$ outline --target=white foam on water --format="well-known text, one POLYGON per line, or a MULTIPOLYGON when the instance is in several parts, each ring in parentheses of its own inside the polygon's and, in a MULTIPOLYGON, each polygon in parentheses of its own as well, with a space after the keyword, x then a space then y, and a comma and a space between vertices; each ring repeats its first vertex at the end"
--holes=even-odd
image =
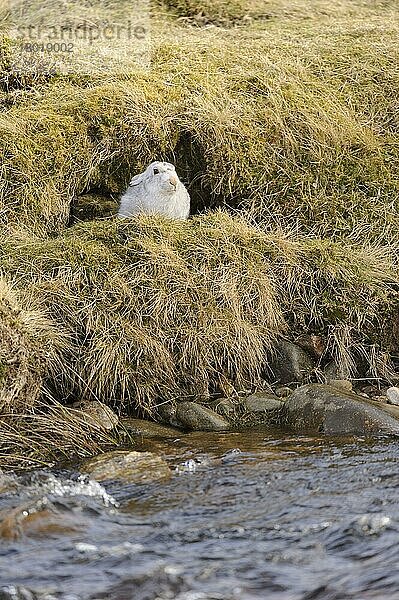
POLYGON ((359 517, 356 523, 360 532, 365 535, 374 535, 378 534, 382 532, 390 525, 392 521, 390 517, 386 515, 380 514, 366 514, 359 517))
MULTIPOLYGON (((187 591, 180 593, 174 597, 174 600, 225 600, 226 597, 224 595, 220 595, 216 593, 211 594, 202 592, 194 591, 187 591)), ((236 598, 238 596, 232 596, 236 598)))
POLYGON ((75 549, 80 553, 91 557, 120 556, 128 556, 136 554, 144 550, 144 546, 141 544, 133 544, 129 542, 123 542, 123 543, 111 546, 107 545, 98 545, 87 543, 80 543, 75 543, 75 549))
POLYGON ((174 469, 177 474, 196 473, 199 468, 204 468, 208 467, 213 464, 213 460, 207 455, 199 455, 194 458, 188 459, 182 463, 178 464, 174 469))
MULTIPOLYGON (((96 481, 92 480, 91 481, 87 475, 81 475, 75 480, 59 478, 52 474, 48 474, 45 480, 40 482, 40 491, 43 493, 61 497, 87 496, 100 499, 106 507, 113 506, 118 507, 119 503, 109 494, 101 484, 96 481)), ((37 493, 37 488, 35 485, 35 493, 37 493)))
POLYGON ((175 468, 175 472, 179 474, 186 473, 194 473, 197 471, 198 463, 193 459, 189 459, 183 463, 176 466, 175 468))

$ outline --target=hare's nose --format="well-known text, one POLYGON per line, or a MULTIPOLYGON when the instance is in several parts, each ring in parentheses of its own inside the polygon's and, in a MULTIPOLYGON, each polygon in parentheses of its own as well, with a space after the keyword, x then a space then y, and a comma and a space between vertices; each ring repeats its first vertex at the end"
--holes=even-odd
POLYGON ((169 182, 176 188, 177 186, 177 177, 173 175, 171 177, 170 175, 169 182))

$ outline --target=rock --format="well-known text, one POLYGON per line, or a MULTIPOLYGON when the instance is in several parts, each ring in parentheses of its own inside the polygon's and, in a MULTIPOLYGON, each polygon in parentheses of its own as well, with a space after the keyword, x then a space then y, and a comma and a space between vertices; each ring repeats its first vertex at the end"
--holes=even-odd
POLYGON ((146 483, 168 479, 171 475, 171 471, 165 461, 156 455, 149 452, 123 451, 114 451, 99 455, 85 462, 81 466, 81 471, 88 473, 91 478, 97 481, 120 479, 126 482, 133 483, 146 483))
POLYGON ((219 414, 227 417, 234 414, 236 410, 236 405, 232 401, 227 398, 220 398, 213 401, 208 402, 208 406, 213 410, 219 414))
POLYGON ((174 426, 178 426, 178 422, 176 418, 176 405, 170 402, 166 402, 161 404, 156 407, 157 415, 162 422, 174 426))
POLYGON ((128 431, 137 435, 139 435, 145 438, 175 438, 181 436, 181 432, 177 429, 142 419, 126 418, 122 418, 120 422, 123 427, 128 431))
POLYGON ((274 426, 279 424, 280 420, 281 407, 283 406, 284 402, 279 398, 276 395, 265 392, 257 392, 247 397, 242 400, 242 408, 245 412, 237 417, 235 425, 239 427, 252 427, 258 425, 265 425, 274 426))
POLYGON ((71 208, 71 214, 70 219, 71 223, 78 221, 93 220, 99 218, 104 218, 109 217, 117 213, 119 204, 119 202, 108 197, 103 196, 99 194, 89 193, 75 198, 72 203, 71 208))
POLYGON ((83 520, 76 515, 69 513, 59 511, 47 498, 37 500, 25 503, 11 509, 5 509, 0 512, 0 537, 9 540, 15 540, 24 536, 35 537, 43 537, 48 538, 65 534, 69 535, 80 531, 83 527, 83 520))
POLYGON ((226 420, 211 409, 193 402, 182 402, 177 405, 176 413, 176 417, 183 427, 192 430, 201 431, 219 431, 228 430, 230 426, 226 420))
POLYGON ((350 376, 349 370, 342 366, 338 366, 334 360, 328 363, 324 369, 324 374, 326 379, 326 383, 329 384, 331 380, 347 380, 350 376))
POLYGON ((315 384, 309 384, 296 389, 283 405, 281 420, 282 424, 303 432, 322 432, 333 435, 338 434, 357 434, 361 435, 384 434, 399 435, 399 408, 380 404, 363 398, 353 393, 341 391, 329 385, 315 384))
POLYGON ((312 373, 315 367, 315 361, 308 353, 299 346, 285 340, 280 340, 276 346, 276 353, 271 361, 270 367, 276 379, 281 383, 302 382, 312 373))
POLYGON ((391 387, 387 389, 386 395, 389 403, 395 405, 399 405, 399 388, 397 387, 391 387))
POLYGON ((106 405, 99 401, 87 401, 74 402, 73 408, 82 412, 87 415, 86 419, 88 422, 98 426, 102 429, 107 430, 111 430, 117 425, 119 420, 117 415, 106 405))
POLYGON ((284 403, 276 396, 267 394, 260 392, 262 393, 256 393, 244 399, 243 406, 247 411, 252 412, 263 412, 267 413, 271 412, 275 412, 279 410, 284 403))
POLYGON ((329 381, 329 385, 337 389, 348 392, 351 392, 353 388, 352 384, 349 380, 343 379, 332 379, 329 381))
POLYGON ((281 387, 276 388, 275 392, 276 396, 280 398, 285 398, 292 394, 292 389, 286 386, 279 386, 281 387))

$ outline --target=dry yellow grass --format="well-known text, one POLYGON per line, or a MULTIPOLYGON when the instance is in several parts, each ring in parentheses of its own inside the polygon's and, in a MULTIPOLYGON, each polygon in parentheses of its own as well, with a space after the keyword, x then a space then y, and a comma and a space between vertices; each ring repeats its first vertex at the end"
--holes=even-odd
POLYGON ((76 225, 64 235, 52 240, 8 241, 2 243, 4 270, 19 278, 20 285, 43 306, 59 329, 66 332, 71 344, 56 357, 57 364, 64 364, 52 381, 57 397, 100 399, 118 409, 152 415, 156 402, 208 395, 215 391, 225 391, 232 385, 239 390, 253 386, 267 366, 267 358, 277 337, 287 332, 292 337, 303 331, 313 331, 326 336, 329 348, 327 358, 333 356, 355 362, 360 350, 375 375, 386 375, 380 365, 377 374, 375 359, 398 341, 381 333, 382 319, 393 321, 397 308, 395 265, 392 256, 383 248, 358 245, 349 241, 334 242, 311 237, 300 237, 251 225, 243 218, 217 212, 183 223, 145 217, 122 221, 117 219, 76 225))
POLYGON ((398 351, 398 179, 399 8, 394 0, 291 1, 283 0, 153 0, 150 69, 122 61, 114 74, 92 76, 40 71, 17 73, 10 67, 14 40, 0 33, 0 266, 5 277, 0 286, 0 401, 8 416, 0 424, 4 442, 0 449, 0 464, 7 453, 17 461, 45 454, 46 437, 51 458, 57 446, 66 453, 97 451, 102 442, 96 433, 68 422, 54 399, 98 398, 119 409, 151 415, 158 401, 202 396, 214 391, 255 386, 277 337, 316 331, 328 339, 324 360, 333 357, 352 375, 359 366, 369 375, 389 377, 390 355, 398 351), (174 162, 183 180, 189 184, 195 212, 220 206, 233 208, 234 217, 222 211, 198 216, 184 224, 155 219, 93 221, 68 228, 72 198, 89 191, 117 197, 133 174, 156 158, 174 162), (38 437, 28 431, 32 422, 37 424, 38 437))
POLYGON ((83 457, 101 453, 105 449, 114 447, 124 443, 135 444, 127 432, 119 431, 108 432, 97 426, 94 420, 88 420, 84 413, 66 408, 61 404, 53 400, 47 401, 37 401, 34 409, 16 414, 3 413, 0 418, 0 464, 2 469, 30 469, 36 467, 47 466, 58 461, 70 461, 72 457, 83 457))
MULTIPOLYGON (((236 390, 254 389, 260 377, 266 374, 275 339, 282 335, 292 337, 307 331, 325 336, 328 345, 321 364, 333 358, 353 376, 359 366, 371 376, 389 377, 389 352, 399 347, 394 325, 398 309, 397 278, 393 249, 345 240, 335 241, 299 235, 274 228, 252 225, 244 218, 217 211, 182 223, 149 217, 124 220, 112 219, 76 225, 56 238, 46 239, 12 236, 0 242, 1 267, 15 282, 16 292, 25 305, 32 299, 41 312, 18 312, 18 322, 1 321, 4 359, 14 352, 18 359, 13 366, 1 362, 0 397, 7 398, 7 409, 0 423, 0 464, 25 466, 66 456, 98 451, 102 444, 119 443, 118 435, 107 436, 84 426, 54 400, 99 399, 118 411, 155 417, 157 404, 236 390), (8 334, 14 336, 16 348, 6 344, 8 334), (13 395, 9 396, 9 375, 13 382, 13 395)), ((2 298, 2 316, 10 290, 2 298)))
POLYGON ((55 379, 63 368, 63 362, 59 360, 62 352, 68 345, 67 339, 59 328, 54 326, 44 310, 35 308, 38 304, 37 299, 33 300, 28 293, 18 294, 15 289, 18 284, 11 286, 9 281, 1 277, 0 284, 0 414, 24 412, 34 406, 39 397, 45 393, 44 379, 49 375, 55 379), (23 309, 21 305, 20 297, 22 298, 23 309))

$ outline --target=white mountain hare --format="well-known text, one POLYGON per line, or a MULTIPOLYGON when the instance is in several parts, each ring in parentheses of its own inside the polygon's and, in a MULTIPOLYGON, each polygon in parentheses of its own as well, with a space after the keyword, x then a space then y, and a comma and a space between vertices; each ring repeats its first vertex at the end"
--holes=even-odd
POLYGON ((143 173, 134 176, 131 181, 128 188, 121 198, 118 216, 124 218, 139 214, 160 214, 170 218, 179 219, 186 219, 189 217, 190 205, 190 197, 185 187, 178 177, 175 168, 172 164, 164 162, 152 162, 143 173))

